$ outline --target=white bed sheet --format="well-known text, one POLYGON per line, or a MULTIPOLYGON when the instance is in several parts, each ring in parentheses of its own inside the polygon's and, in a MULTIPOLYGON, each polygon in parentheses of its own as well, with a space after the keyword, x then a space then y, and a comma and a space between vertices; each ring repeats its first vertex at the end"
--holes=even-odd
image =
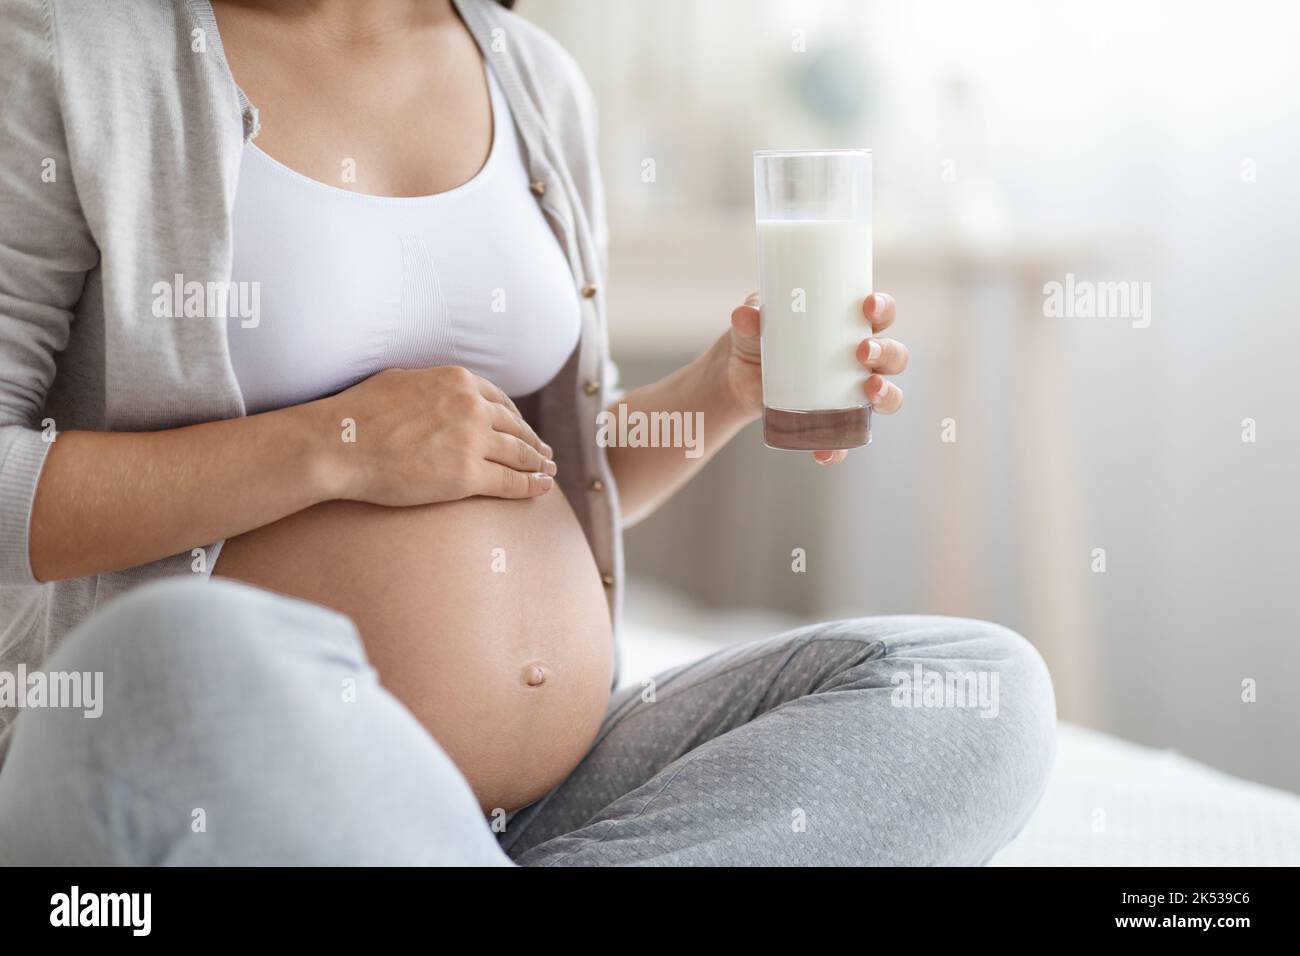
MULTIPOLYGON (((1236 778, 1176 754, 1133 744, 1115 737, 1064 723, 1059 730, 1057 759, 1042 801, 1020 836, 994 858, 992 866, 1300 865, 1300 796, 1236 778)), ((646 677, 708 653, 723 642, 702 640, 674 629, 631 619, 625 631, 622 684, 638 684, 646 677)), ((780 631, 780 626, 758 627, 750 617, 706 615, 691 628, 730 640, 780 631)))
POLYGON ((1300 865, 1300 796, 1237 778, 1171 752, 1136 745, 1106 734, 1062 723, 1059 729, 1057 759, 1042 801, 1019 837, 994 858, 993 865, 1140 866, 1221 866, 1300 865))

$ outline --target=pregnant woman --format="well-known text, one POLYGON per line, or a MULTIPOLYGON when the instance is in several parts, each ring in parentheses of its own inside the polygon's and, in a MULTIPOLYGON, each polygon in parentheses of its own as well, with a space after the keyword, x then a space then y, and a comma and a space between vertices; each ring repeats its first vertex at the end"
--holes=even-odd
MULTIPOLYGON (((981 864, 1019 830, 1041 792, 1053 750, 1054 702, 1043 662, 1023 639, 994 624, 902 616, 820 624, 727 650, 614 694, 621 577, 620 527, 653 511, 704 463, 672 448, 602 448, 595 435, 601 410, 704 412, 706 453, 714 452, 760 412, 758 302, 749 299, 710 351, 664 380, 615 397, 606 371, 604 222, 591 94, 570 58, 537 29, 490 0, 123 0, 0 0, 0 664, 12 690, 39 669, 98 698, 100 711, 0 695, 0 863, 981 864), (965 705, 943 689, 993 688, 965 705), (924 674, 925 695, 903 687, 924 674)), ((894 301, 864 289, 861 360, 864 394, 879 413, 898 410, 906 348, 880 333, 895 321, 894 301)))

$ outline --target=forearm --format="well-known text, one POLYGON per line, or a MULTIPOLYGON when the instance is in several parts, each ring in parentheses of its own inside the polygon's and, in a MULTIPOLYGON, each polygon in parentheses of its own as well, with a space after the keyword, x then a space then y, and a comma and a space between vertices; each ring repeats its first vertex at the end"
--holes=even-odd
POLYGON ((45 462, 36 493, 30 527, 29 554, 34 575, 42 582, 125 569, 255 529, 333 496, 324 448, 341 434, 319 402, 248 417, 155 432, 125 433, 74 431, 60 433, 45 462))
POLYGON ((618 486, 623 520, 629 526, 646 517, 683 485, 754 416, 734 400, 727 386, 726 364, 729 344, 724 337, 697 359, 658 382, 630 391, 609 411, 617 415, 619 405, 626 405, 626 413, 680 412, 684 416, 702 412, 703 429, 697 457, 689 457, 682 447, 609 447, 608 458, 618 486))

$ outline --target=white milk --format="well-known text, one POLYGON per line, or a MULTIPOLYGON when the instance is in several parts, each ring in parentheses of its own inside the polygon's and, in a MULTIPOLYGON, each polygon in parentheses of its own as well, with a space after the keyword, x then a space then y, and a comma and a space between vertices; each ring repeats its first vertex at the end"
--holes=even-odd
POLYGON ((759 254, 764 406, 792 410, 843 409, 867 404, 862 385, 869 373, 856 360, 857 345, 872 332, 862 312, 863 299, 872 291, 872 233, 870 221, 790 220, 758 220, 757 227, 759 254))

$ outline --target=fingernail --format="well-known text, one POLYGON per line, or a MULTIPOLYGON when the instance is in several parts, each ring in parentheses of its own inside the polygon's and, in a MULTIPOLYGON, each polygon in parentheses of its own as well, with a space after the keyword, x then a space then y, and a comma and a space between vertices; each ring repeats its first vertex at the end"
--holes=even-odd
POLYGON ((536 473, 535 476, 539 481, 541 487, 545 490, 551 488, 553 484, 553 479, 551 476, 544 473, 536 473))
POLYGON ((543 443, 542 449, 542 453, 549 459, 554 459, 554 454, 553 449, 547 444, 543 443))
POLYGON ((885 307, 885 302, 883 296, 872 293, 872 315, 878 317, 883 314, 885 307))
POLYGON ((825 465, 830 463, 834 456, 834 452, 830 451, 820 451, 814 453, 814 459, 820 464, 825 465))
POLYGON ((552 460, 547 460, 544 464, 544 470, 547 475, 554 476, 557 472, 557 468, 556 463, 552 460))
POLYGON ((872 365, 879 359, 882 349, 880 342, 873 338, 868 340, 867 355, 867 362, 872 365))
POLYGON ((883 382, 874 400, 875 403, 882 403, 889 391, 891 385, 887 382, 883 382))

